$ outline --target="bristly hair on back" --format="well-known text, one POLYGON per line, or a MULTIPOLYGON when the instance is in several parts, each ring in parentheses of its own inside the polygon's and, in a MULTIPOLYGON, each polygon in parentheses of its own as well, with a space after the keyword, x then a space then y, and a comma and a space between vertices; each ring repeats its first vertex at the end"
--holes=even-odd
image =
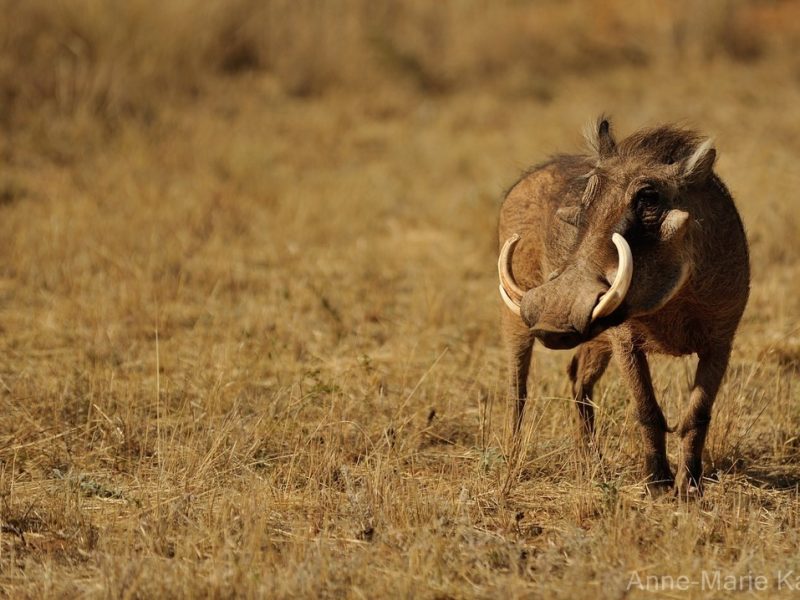
POLYGON ((643 129, 632 134, 620 142, 617 148, 618 155, 622 157, 647 155, 656 162, 663 164, 672 164, 689 159, 697 153, 694 163, 712 147, 713 143, 695 131, 672 124, 668 124, 653 128, 643 129), (701 147, 705 147, 704 151, 700 153, 701 147))
POLYGON ((673 124, 668 124, 637 131, 618 143, 614 138, 610 120, 607 115, 601 114, 596 120, 587 124, 583 131, 590 155, 595 157, 598 166, 605 159, 614 155, 624 158, 644 155, 661 164, 671 164, 686 160, 686 173, 690 173, 713 148, 713 141, 692 130, 673 124))

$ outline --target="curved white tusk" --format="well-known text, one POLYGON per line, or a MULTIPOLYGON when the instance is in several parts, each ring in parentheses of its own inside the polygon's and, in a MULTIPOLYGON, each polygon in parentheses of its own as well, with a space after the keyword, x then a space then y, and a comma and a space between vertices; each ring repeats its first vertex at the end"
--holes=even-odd
POLYGON ((498 286, 499 288, 500 295, 503 301, 506 305, 512 312, 518 316, 521 316, 520 308, 519 304, 516 303, 509 297, 502 284, 498 286))
POLYGON ((501 250, 498 261, 498 271, 500 283, 500 293, 501 297, 505 303, 515 314, 519 315, 520 311, 519 307, 525 292, 516 284, 510 270, 514 247, 520 239, 519 234, 513 234, 504 244, 501 250))
POLYGON ((614 281, 608 291, 602 296, 592 312, 592 321, 610 314, 619 307, 625 298, 631 283, 633 271, 633 260, 630 248, 624 237, 617 233, 612 234, 612 241, 616 246, 618 254, 618 266, 616 275, 614 281))

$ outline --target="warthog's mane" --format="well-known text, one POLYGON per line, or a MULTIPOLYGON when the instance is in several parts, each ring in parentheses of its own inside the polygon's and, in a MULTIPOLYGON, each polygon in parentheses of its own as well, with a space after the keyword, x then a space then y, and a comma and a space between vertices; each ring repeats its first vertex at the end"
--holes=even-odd
POLYGON ((589 161, 596 165, 580 178, 586 182, 582 197, 582 204, 587 207, 598 195, 604 178, 613 178, 613 173, 603 168, 604 162, 612 159, 621 160, 637 160, 659 165, 670 165, 686 160, 686 172, 691 171, 695 162, 707 145, 711 146, 711 141, 693 130, 674 124, 667 124, 652 128, 642 129, 628 136, 618 143, 614 140, 606 118, 601 116, 595 125, 591 125, 585 129, 584 135, 589 149, 589 161))
MULTIPOLYGON (((602 116, 598 121, 585 129, 584 134, 588 147, 588 153, 578 154, 558 154, 525 170, 517 180, 501 194, 503 199, 523 179, 547 165, 556 162, 562 165, 568 170, 583 167, 587 169, 583 174, 576 176, 573 182, 581 196, 581 205, 588 206, 600 194, 603 179, 613 178, 613 174, 603 168, 605 162, 613 158, 625 160, 635 159, 662 165, 669 165, 691 158, 706 138, 694 130, 682 127, 676 124, 667 124, 637 131, 617 143, 611 138, 611 144, 601 143, 599 125, 606 119, 602 116)), ((608 134, 611 135, 609 125, 608 134)))
POLYGON ((672 164, 690 157, 705 138, 695 131, 671 124, 637 131, 620 142, 617 146, 617 155, 623 158, 645 157, 662 164, 672 164))
MULTIPOLYGON (((617 143, 610 138, 611 142, 601 142, 601 128, 597 126, 590 127, 585 130, 585 137, 591 155, 599 167, 606 158, 617 157, 623 159, 639 158, 662 164, 671 164, 688 158, 706 138, 695 131, 675 124, 666 124, 652 128, 642 129, 630 135, 617 143)), ((605 120, 602 116, 599 123, 605 120)), ((612 135, 608 129, 608 136, 612 135)))

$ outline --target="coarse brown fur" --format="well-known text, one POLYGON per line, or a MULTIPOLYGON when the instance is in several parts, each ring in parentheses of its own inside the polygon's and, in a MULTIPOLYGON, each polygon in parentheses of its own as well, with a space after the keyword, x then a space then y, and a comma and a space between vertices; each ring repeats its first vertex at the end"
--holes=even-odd
POLYGON ((664 490, 674 485, 677 492, 702 491, 702 453, 714 400, 727 367, 733 339, 749 295, 749 258, 745 232, 729 191, 712 170, 716 152, 711 143, 694 132, 670 125, 640 131, 616 143, 607 120, 601 118, 588 135, 590 154, 558 156, 527 173, 506 195, 499 221, 499 244, 515 234, 522 236, 511 262, 514 279, 525 292, 521 306, 522 319, 503 306, 502 327, 510 365, 511 393, 516 401, 515 428, 519 427, 527 394, 527 380, 535 338, 551 348, 578 348, 568 370, 585 437, 591 442, 594 431, 593 388, 613 356, 636 402, 636 414, 643 431, 646 476, 650 490, 664 490), (699 361, 688 407, 677 429, 683 447, 675 483, 666 455, 666 433, 670 430, 654 395, 647 359, 649 352, 677 355, 697 354, 699 361), (592 309, 615 275, 617 256, 609 240, 614 232, 623 235, 631 246, 634 262, 633 281, 624 302, 611 315, 591 321, 592 309))

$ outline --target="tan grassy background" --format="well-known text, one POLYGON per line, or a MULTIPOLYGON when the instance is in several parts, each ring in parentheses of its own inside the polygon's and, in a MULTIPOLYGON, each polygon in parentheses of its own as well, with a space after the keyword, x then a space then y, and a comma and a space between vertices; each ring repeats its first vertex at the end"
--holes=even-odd
MULTIPOLYGON (((786 1, 699 2, 368 2, 131 0, 0 1, 0 398, 0 590, 9 597, 506 597, 623 598, 632 576, 766 575, 771 595, 794 595, 776 576, 800 567, 800 283, 800 26, 800 5, 786 1), (501 195, 524 168, 554 152, 579 150, 581 125, 604 110, 614 115, 618 132, 676 119, 716 136, 719 172, 735 194, 752 242, 753 289, 709 437, 707 497, 691 505, 642 498, 636 425, 613 367, 598 389, 602 463, 580 453, 564 367, 570 354, 537 350, 522 449, 509 444, 495 274, 495 224, 501 195)), ((687 394, 693 360, 653 359, 655 383, 669 421, 675 423, 687 394)), ((679 597, 708 597, 715 591, 695 585, 679 597)), ((658 597, 657 592, 633 589, 629 597, 658 597)))

